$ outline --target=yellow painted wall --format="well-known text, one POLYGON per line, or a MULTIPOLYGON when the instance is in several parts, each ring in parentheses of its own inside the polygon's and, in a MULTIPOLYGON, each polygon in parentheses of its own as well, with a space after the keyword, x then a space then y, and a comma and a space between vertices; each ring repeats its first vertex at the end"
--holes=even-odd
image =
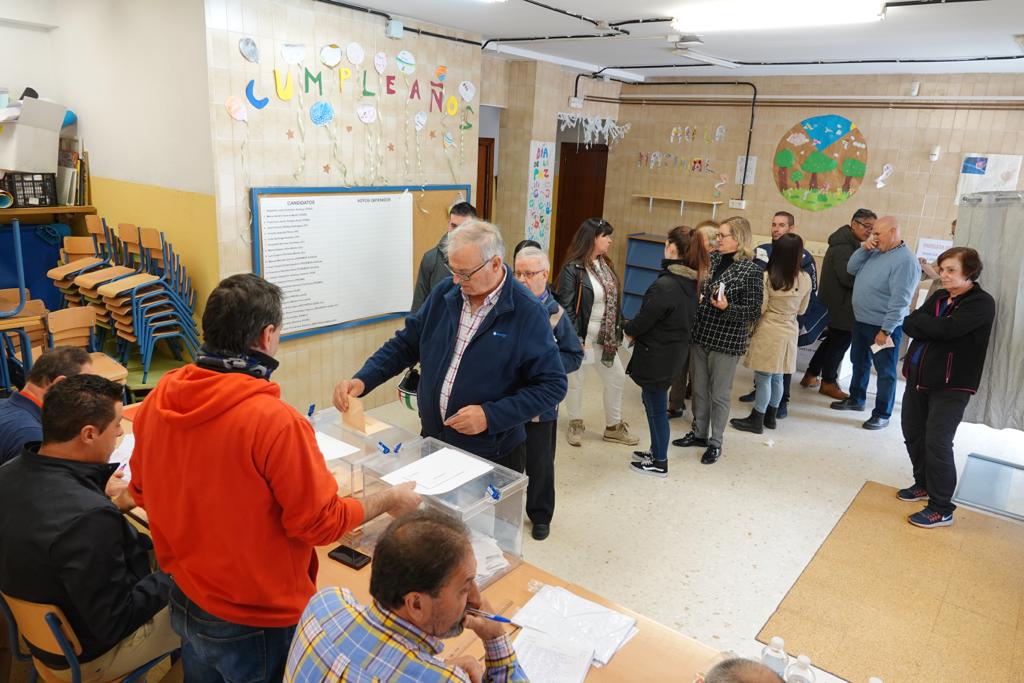
POLYGON ((92 198, 99 214, 113 226, 122 221, 161 230, 180 256, 193 281, 193 286, 197 291, 197 320, 201 318, 206 299, 219 280, 219 271, 215 199, 214 195, 177 190, 105 178, 92 177, 92 198))

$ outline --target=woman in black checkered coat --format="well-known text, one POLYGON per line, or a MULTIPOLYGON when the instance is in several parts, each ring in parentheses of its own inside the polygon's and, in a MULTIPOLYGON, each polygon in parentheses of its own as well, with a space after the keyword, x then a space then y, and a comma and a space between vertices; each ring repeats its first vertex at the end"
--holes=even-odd
POLYGON ((753 262, 752 235, 749 222, 743 217, 732 217, 721 223, 718 235, 718 252, 712 255, 711 276, 705 279, 700 291, 691 349, 692 359, 691 374, 694 418, 692 430, 683 437, 673 441, 673 445, 684 447, 700 446, 706 449, 700 462, 713 465, 721 457, 723 433, 729 417, 731 389, 738 360, 747 351, 752 325, 760 315, 763 291, 763 271, 753 262))

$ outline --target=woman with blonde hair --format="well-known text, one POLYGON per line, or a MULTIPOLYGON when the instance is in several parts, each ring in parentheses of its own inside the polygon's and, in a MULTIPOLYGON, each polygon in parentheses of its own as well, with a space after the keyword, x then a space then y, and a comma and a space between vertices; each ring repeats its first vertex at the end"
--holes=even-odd
POLYGON ((749 345, 751 325, 760 317, 763 291, 762 270, 753 260, 752 234, 749 222, 743 217, 732 217, 721 223, 717 237, 717 252, 711 255, 710 273, 699 290, 696 325, 692 338, 693 429, 683 437, 672 442, 676 447, 706 447, 701 460, 702 464, 714 464, 721 456, 724 430, 729 417, 731 389, 737 364, 749 345))

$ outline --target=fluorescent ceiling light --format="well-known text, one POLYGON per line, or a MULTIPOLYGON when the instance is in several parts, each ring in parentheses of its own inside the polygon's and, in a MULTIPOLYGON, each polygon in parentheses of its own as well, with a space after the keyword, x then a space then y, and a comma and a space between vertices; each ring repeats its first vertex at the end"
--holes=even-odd
POLYGON ((884 0, 758 0, 700 0, 685 5, 677 11, 676 16, 671 25, 674 31, 694 33, 814 27, 866 23, 884 18, 884 0))
POLYGON ((601 65, 594 64, 548 54, 509 45, 498 43, 496 47, 489 45, 486 49, 494 51, 501 54, 505 54, 556 64, 580 71, 590 73, 602 71, 602 75, 638 82, 645 81, 645 75, 619 69, 606 69, 601 65))
POLYGON ((711 65, 721 66, 727 68, 738 68, 740 65, 734 62, 690 49, 677 49, 672 52, 677 55, 696 61, 711 65))

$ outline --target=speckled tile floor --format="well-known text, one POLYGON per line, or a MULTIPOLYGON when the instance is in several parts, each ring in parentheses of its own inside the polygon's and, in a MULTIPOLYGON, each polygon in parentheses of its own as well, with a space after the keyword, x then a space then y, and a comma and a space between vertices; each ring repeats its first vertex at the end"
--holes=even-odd
MULTIPOLYGON (((867 479, 898 487, 910 483, 910 466, 903 445, 897 411, 889 428, 872 432, 859 427, 869 414, 831 411, 828 398, 794 383, 789 414, 776 431, 758 437, 727 427, 722 459, 714 466, 700 465, 701 450, 670 447, 668 479, 635 475, 627 470, 632 448, 601 441, 603 416, 598 392, 585 408, 587 431, 582 447, 572 448, 564 439, 565 419, 561 419, 556 464, 557 506, 550 538, 540 543, 525 534, 524 559, 713 646, 749 657, 758 657, 761 647, 754 638, 867 479)), ((994 430, 978 425, 962 425, 955 443, 959 468, 969 451, 1024 461, 1024 433, 994 430)), ((647 429, 638 388, 627 378, 623 401, 623 416, 646 449, 647 429)), ((395 403, 371 411, 379 418, 418 431, 417 415, 395 403)), ((733 417, 746 415, 750 407, 735 400, 752 386, 752 373, 740 366, 733 387, 733 417)), ((690 412, 670 423, 674 439, 690 428, 690 412)), ((588 388, 597 388, 596 374, 587 377, 588 388)), ((838 680, 826 675, 818 680, 838 680)))

